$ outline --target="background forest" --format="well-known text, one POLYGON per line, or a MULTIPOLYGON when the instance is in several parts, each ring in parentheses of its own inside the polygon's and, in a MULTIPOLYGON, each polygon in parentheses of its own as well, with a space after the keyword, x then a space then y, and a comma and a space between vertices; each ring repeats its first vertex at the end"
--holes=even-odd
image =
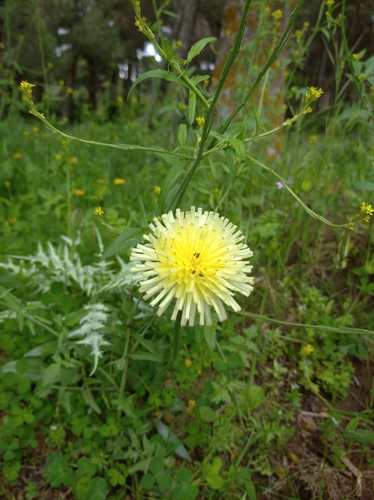
POLYGON ((152 498, 184 500, 213 499, 372 499, 374 494, 373 359, 374 311, 373 195, 374 189, 374 2, 370 0, 185 0, 0 0, 0 496, 9 499, 123 500, 152 498), (160 315, 139 290, 139 278, 129 257, 164 214, 194 207, 217 213, 235 224, 252 252, 254 288, 249 297, 234 293, 241 310, 226 307, 227 321, 212 309, 212 323, 181 327, 180 318, 172 321, 172 305, 160 315))

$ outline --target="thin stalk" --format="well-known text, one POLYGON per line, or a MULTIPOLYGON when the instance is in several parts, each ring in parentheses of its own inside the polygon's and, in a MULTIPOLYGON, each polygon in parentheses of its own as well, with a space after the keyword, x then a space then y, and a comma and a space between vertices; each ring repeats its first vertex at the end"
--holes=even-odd
POLYGON ((342 333, 362 335, 374 335, 374 331, 366 330, 367 329, 354 328, 340 327, 342 328, 333 327, 322 325, 318 325, 298 323, 290 322, 279 320, 262 315, 246 311, 239 311, 238 315, 239 314, 256 319, 263 321, 272 323, 284 326, 288 326, 296 328, 310 328, 316 330, 329 331, 335 333, 342 333))
POLYGON ((180 333, 181 321, 182 311, 179 311, 177 317, 175 321, 174 330, 173 341, 173 345, 172 356, 170 360, 156 375, 152 382, 150 387, 152 392, 154 390, 156 382, 172 367, 177 358, 179 351, 180 337, 180 333))
POLYGON ((41 17, 40 13, 39 0, 36 0, 37 12, 37 23, 38 42, 41 60, 42 71, 44 83, 44 90, 47 96, 46 103, 46 112, 48 113, 49 109, 48 88, 48 79, 47 68, 45 62, 45 54, 44 50, 42 33, 41 24, 41 17))
MULTIPOLYGON (((126 331, 125 345, 123 354, 124 364, 122 376, 120 385, 119 390, 119 399, 121 399, 124 393, 127 379, 127 375, 129 363, 128 353, 130 341, 130 326, 127 326, 126 331)), ((118 408, 117 415, 117 420, 121 419, 122 409, 118 408)))
POLYGON ((235 109, 222 125, 219 131, 222 135, 228 128, 233 120, 239 112, 246 104, 272 64, 278 57, 289 37, 293 28, 293 25, 304 4, 307 0, 299 0, 299 1, 291 15, 290 19, 285 30, 280 39, 278 43, 275 47, 265 64, 258 74, 256 79, 252 86, 249 90, 246 95, 242 101, 235 109))
POLYGON ((244 447, 241 452, 238 456, 235 462, 235 467, 239 467, 244 457, 250 446, 254 443, 255 439, 253 439, 254 430, 253 428, 248 438, 244 447))
POLYGON ((231 69, 239 52, 246 25, 246 17, 252 0, 247 0, 243 9, 243 13, 233 47, 230 51, 220 77, 217 88, 208 109, 197 155, 193 164, 178 190, 172 199, 169 204, 168 210, 174 211, 179 205, 195 172, 203 157, 203 152, 205 143, 209 135, 213 120, 213 114, 220 94, 231 69))
POLYGON ((93 145, 109 147, 111 148, 129 151, 134 150, 144 151, 156 153, 160 153, 172 156, 186 160, 194 160, 194 157, 188 157, 184 155, 173 152, 162 148, 154 147, 148 147, 136 145, 126 144, 116 144, 106 143, 83 139, 78 137, 72 136, 61 131, 48 122, 44 116, 37 112, 33 113, 33 108, 29 111, 38 118, 51 130, 68 139, 80 142, 89 145, 93 145))
MULTIPOLYGON (((240 424, 240 426, 245 430, 245 426, 242 415, 239 405, 236 392, 232 390, 233 399, 234 397, 235 406, 237 411, 240 424)), ((226 362, 226 359, 223 352, 221 347, 218 341, 216 341, 216 343, 217 349, 224 362, 226 362)), ((226 370, 230 380, 230 381, 234 380, 232 378, 231 372, 228 367, 226 370)))
POLYGON ((283 186, 300 204, 306 212, 314 218, 319 220, 325 224, 331 227, 343 229, 350 229, 351 225, 347 223, 345 224, 335 224, 326 219, 309 208, 296 194, 287 184, 287 182, 278 174, 273 170, 262 163, 255 158, 247 154, 247 158, 253 163, 259 166, 272 174, 279 180, 280 180, 283 186))

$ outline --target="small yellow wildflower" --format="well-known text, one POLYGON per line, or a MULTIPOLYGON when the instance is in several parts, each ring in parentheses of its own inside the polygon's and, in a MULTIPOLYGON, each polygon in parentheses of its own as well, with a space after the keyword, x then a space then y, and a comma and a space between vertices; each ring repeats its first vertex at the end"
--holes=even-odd
POLYGON ((40 134, 39 133, 39 128, 38 126, 34 126, 32 129, 33 133, 36 135, 40 134))
POLYGON ((69 87, 67 87, 66 91, 68 95, 72 95, 74 92, 73 88, 69 87))
POLYGON ((75 189, 74 193, 76 194, 74 195, 79 197, 84 196, 85 192, 83 189, 75 189))
POLYGON ((100 206, 99 207, 95 207, 94 212, 95 215, 99 217, 102 217, 104 214, 104 212, 100 206))
POLYGON ((11 184, 11 182, 7 180, 4 182, 5 187, 8 189, 10 188, 11 184))
POLYGON ((25 130, 24 132, 23 130, 23 136, 26 138, 28 138, 30 135, 29 131, 25 130))
POLYGON ((364 79, 365 78, 365 74, 362 73, 358 75, 357 79, 360 81, 364 79))
POLYGON ((313 111, 312 107, 308 106, 310 107, 308 107, 301 113, 304 115, 312 112, 313 111))
POLYGON ((311 344, 306 344, 306 345, 302 347, 301 352, 302 355, 307 356, 308 356, 313 353, 315 349, 313 347, 311 344))
POLYGON ((14 159, 18 159, 22 158, 23 155, 21 154, 23 153, 17 152, 13 154, 12 157, 14 159))
POLYGON ((53 63, 52 62, 48 62, 47 65, 48 69, 52 69, 53 67, 53 63))
POLYGON ((16 223, 18 219, 14 217, 12 218, 11 218, 5 221, 4 224, 5 226, 9 226, 14 224, 16 223))
POLYGON ((199 129, 202 129, 205 123, 205 117, 196 117, 196 121, 198 125, 199 129))
POLYGON ((326 5, 331 8, 333 6, 335 2, 335 0, 326 0, 326 5))
POLYGON ((62 155, 60 154, 55 154, 55 158, 57 161, 61 161, 62 159, 62 155))
POLYGON ((187 358, 184 360, 185 367, 186 366, 188 369, 192 364, 192 360, 187 358))
POLYGON ((271 14, 274 19, 274 20, 278 20, 282 18, 283 17, 283 13, 282 10, 278 9, 276 10, 271 14))
POLYGON ((154 191, 156 195, 159 195, 161 192, 161 187, 157 185, 155 186, 154 187, 154 191))
POLYGON ((68 164, 71 165, 78 163, 78 158, 75 156, 71 156, 73 157, 69 157, 68 160, 68 164))
POLYGON ((318 140, 318 136, 316 135, 313 135, 309 136, 309 143, 311 144, 315 144, 318 140))
POLYGON ((20 84, 20 89, 22 93, 22 101, 25 103, 29 105, 33 105, 32 94, 32 90, 35 85, 30 83, 26 81, 22 81, 20 84))
POLYGON ((113 181, 115 185, 122 185, 126 183, 126 180, 122 178, 115 178, 113 181))
POLYGON ((188 403, 188 405, 186 409, 186 413, 189 414, 190 414, 196 405, 196 401, 194 400, 189 400, 188 403))
POLYGON ((96 180, 97 184, 105 184, 105 179, 101 178, 100 178, 96 180))
POLYGON ((360 214, 364 215, 363 221, 369 222, 370 216, 372 216, 374 212, 374 211, 373 207, 369 204, 365 202, 361 202, 360 207, 360 214))
POLYGON ((65 85, 65 81, 62 79, 61 79, 58 81, 59 85, 59 86, 63 87, 65 85))
POLYGON ((307 87, 307 88, 309 92, 306 93, 306 101, 311 103, 312 102, 316 101, 318 99, 322 96, 323 92, 321 88, 311 87, 307 87))
POLYGON ((360 55, 355 53, 353 54, 352 55, 352 59, 356 61, 359 61, 360 59, 360 55))
POLYGON ((162 417, 162 413, 158 411, 156 411, 155 413, 154 411, 154 416, 159 419, 163 418, 162 417))
POLYGON ((142 29, 142 28, 141 24, 138 19, 137 21, 136 19, 135 24, 136 28, 137 27, 140 32, 144 31, 142 29))

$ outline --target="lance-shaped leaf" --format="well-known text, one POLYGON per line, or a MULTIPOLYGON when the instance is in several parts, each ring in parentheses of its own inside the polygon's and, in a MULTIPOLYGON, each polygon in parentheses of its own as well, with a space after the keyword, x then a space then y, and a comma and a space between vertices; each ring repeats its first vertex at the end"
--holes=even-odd
POLYGON ((103 252, 102 259, 106 259, 114 255, 118 254, 123 253, 129 248, 135 245, 142 240, 142 237, 146 229, 137 227, 135 228, 128 228, 111 243, 107 249, 103 252))

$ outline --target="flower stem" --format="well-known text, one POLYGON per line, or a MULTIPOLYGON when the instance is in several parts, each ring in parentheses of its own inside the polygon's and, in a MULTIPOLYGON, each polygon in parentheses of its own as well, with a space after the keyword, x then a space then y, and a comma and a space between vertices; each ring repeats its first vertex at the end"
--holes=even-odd
POLYGON ((173 345, 172 356, 169 362, 162 368, 160 370, 156 375, 151 384, 151 391, 153 391, 155 387, 156 382, 166 373, 168 369, 172 367, 177 357, 179 352, 180 336, 180 331, 182 311, 179 311, 175 322, 173 340, 173 345))

